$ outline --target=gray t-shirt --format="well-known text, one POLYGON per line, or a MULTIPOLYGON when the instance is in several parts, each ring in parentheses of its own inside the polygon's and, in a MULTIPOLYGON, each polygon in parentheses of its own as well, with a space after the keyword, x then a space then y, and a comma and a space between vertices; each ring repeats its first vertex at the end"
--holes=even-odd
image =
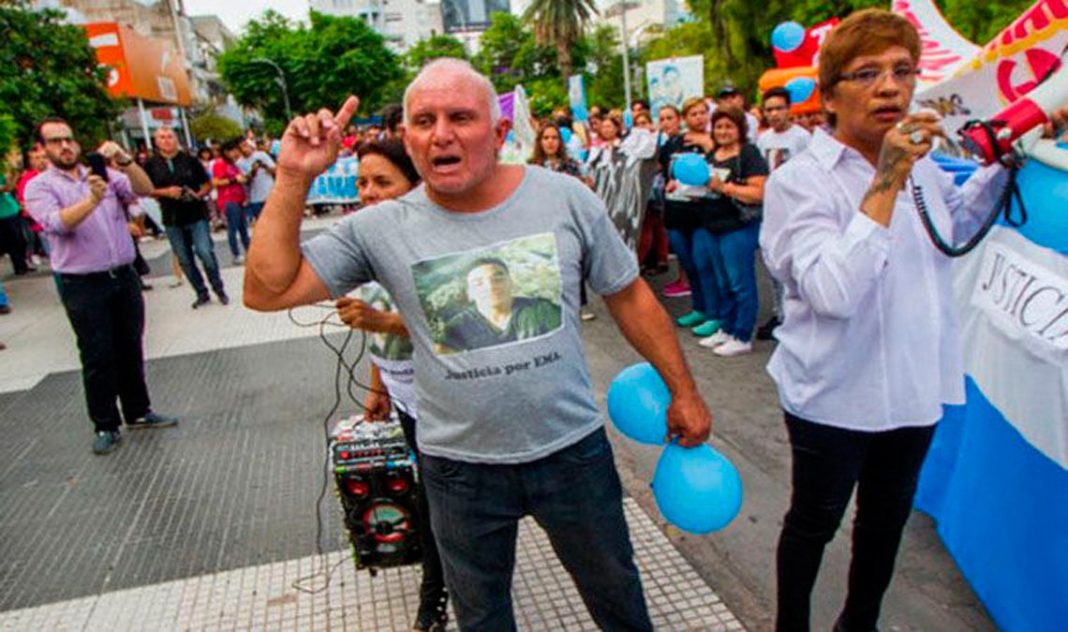
POLYGON ((372 280, 386 287, 406 321, 414 348, 415 391, 419 404, 419 446, 426 454, 470 462, 515 463, 537 460, 581 440, 603 424, 584 357, 579 316, 579 289, 583 279, 600 295, 614 294, 638 278, 638 258, 624 246, 599 198, 576 178, 528 166, 519 188, 501 205, 472 215, 449 211, 430 201, 421 187, 398 199, 358 211, 322 235, 303 243, 304 256, 335 297, 372 280))
POLYGON ((415 391, 419 407, 419 446, 426 454, 470 462, 518 463, 536 460, 573 444, 601 426, 604 420, 595 402, 583 351, 579 317, 580 284, 584 278, 598 294, 612 294, 630 285, 638 276, 636 257, 624 244, 612 225, 602 202, 576 178, 528 166, 522 183, 502 205, 479 213, 453 213, 431 202, 421 186, 402 198, 356 212, 327 232, 301 245, 305 258, 334 295, 340 297, 362 283, 375 279, 392 294, 412 336, 416 380, 415 391))
POLYGON ((793 124, 784 132, 779 132, 773 129, 768 129, 759 136, 756 144, 767 164, 770 171, 774 171, 791 158, 803 152, 808 146, 812 138, 811 134, 799 125, 793 124))
MULTIPOLYGON (((264 203, 274 185, 274 179, 265 168, 259 168, 248 184, 249 203, 264 203)), ((258 161, 267 167, 274 168, 276 163, 267 153, 257 150, 247 157, 240 158, 236 163, 245 175, 249 175, 254 164, 258 161)))

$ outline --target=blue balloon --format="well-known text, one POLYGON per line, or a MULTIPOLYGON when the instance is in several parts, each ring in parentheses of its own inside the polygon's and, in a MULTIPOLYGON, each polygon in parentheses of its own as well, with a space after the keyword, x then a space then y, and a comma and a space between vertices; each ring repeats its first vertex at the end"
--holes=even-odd
POLYGON ((710 178, 710 171, 707 163, 705 159, 701 154, 693 153, 685 153, 677 156, 674 161, 672 166, 673 178, 686 185, 697 186, 703 186, 707 184, 710 178))
POLYGON ((573 133, 571 129, 564 127, 559 128, 559 133, 562 141, 565 145, 571 142, 573 133))
POLYGON ((652 487, 657 504, 663 516, 672 524, 685 531, 697 534, 704 534, 720 530, 727 526, 740 511, 743 497, 742 482, 737 470, 727 458, 706 444, 687 449, 672 442, 665 447, 656 467, 652 487))
POLYGON ((807 77, 796 77, 786 82, 785 87, 790 92, 791 103, 795 104, 802 103, 808 100, 816 89, 816 82, 813 78, 807 77))
POLYGON ((609 416, 618 430, 628 437, 638 442, 654 445, 663 445, 667 435, 666 413, 671 401, 670 393, 664 381, 652 365, 646 362, 629 366, 620 372, 612 382, 608 390, 607 399, 609 416))
POLYGON ((791 52, 799 48, 804 41, 806 34, 805 28, 796 22, 790 21, 781 23, 772 31, 771 40, 773 48, 781 52, 791 52))

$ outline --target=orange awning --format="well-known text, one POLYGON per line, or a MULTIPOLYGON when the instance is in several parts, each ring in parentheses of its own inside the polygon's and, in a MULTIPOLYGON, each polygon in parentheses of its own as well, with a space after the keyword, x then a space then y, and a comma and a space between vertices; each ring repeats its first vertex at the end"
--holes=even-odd
POLYGON ((107 83, 107 90, 112 96, 119 97, 139 98, 153 102, 189 106, 192 102, 188 77, 179 53, 166 41, 142 36, 130 28, 111 22, 99 22, 85 25, 90 45, 95 49, 98 62, 111 68, 107 83))

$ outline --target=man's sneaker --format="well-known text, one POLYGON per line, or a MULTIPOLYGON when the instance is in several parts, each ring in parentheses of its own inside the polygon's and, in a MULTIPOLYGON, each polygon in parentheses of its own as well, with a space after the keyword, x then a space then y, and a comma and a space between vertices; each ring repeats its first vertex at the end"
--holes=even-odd
POLYGON ((121 433, 117 430, 112 431, 98 431, 94 440, 92 449, 95 454, 102 455, 107 454, 115 450, 121 442, 121 433))
POLYGON ((4 315, 9 314, 12 312, 12 308, 8 305, 0 305, 0 315, 4 315))
POLYGON ((720 356, 727 357, 736 356, 746 354, 752 352, 752 345, 749 341, 744 342, 732 337, 731 338, 713 349, 713 353, 720 356))
POLYGON ((756 331, 755 337, 760 340, 770 340, 774 338, 774 329, 782 324, 778 317, 772 316, 769 320, 759 327, 756 331))
POLYGON ((230 300, 228 296, 225 292, 217 292, 217 296, 220 303, 225 306, 229 304, 230 300))
POLYGON ((687 328, 699 325, 707 321, 706 315, 698 311, 692 311, 676 319, 676 324, 681 327, 687 328))
POLYGON ((244 258, 240 255, 238 255, 233 258, 233 263, 235 266, 244 264, 244 258))
POLYGON ((198 308, 208 304, 211 302, 210 296, 204 295, 206 296, 198 296, 194 303, 192 305, 193 310, 198 308))
POLYGON ((666 285, 662 292, 663 296, 671 298, 689 296, 692 292, 689 284, 685 282, 676 281, 666 285))
POLYGON ((721 325, 718 320, 710 319, 690 330, 694 335, 703 338, 710 336, 721 329, 721 325))
POLYGON ((591 311, 584 309, 580 309, 580 319, 583 321, 591 321, 596 319, 596 314, 591 311))
POLYGON ((179 419, 175 417, 161 415, 154 412, 149 412, 144 416, 126 424, 129 429, 152 428, 162 428, 175 426, 179 423, 179 419))
POLYGON ((713 334, 698 341, 698 344, 703 347, 713 349, 731 340, 731 336, 722 329, 720 329, 713 334))

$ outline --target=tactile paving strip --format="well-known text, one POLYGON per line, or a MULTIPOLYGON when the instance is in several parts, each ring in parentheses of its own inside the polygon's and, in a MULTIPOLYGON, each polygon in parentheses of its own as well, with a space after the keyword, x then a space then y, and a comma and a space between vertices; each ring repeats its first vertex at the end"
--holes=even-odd
MULTIPOLYGON (((0 613, 0 629, 5 630, 280 630, 340 630, 376 632, 407 632, 418 605, 419 570, 416 566, 383 570, 375 577, 356 571, 347 553, 340 551, 326 555, 322 561, 313 556, 103 594, 34 608, 0 613), (298 580, 336 566, 327 589, 314 595, 299 591, 291 585, 298 580)), ((654 625, 659 630, 717 632, 743 630, 742 626, 633 500, 625 499, 625 509, 654 625)), ((569 577, 559 563, 544 532, 529 518, 521 523, 513 591, 517 621, 521 630, 597 631, 569 577)), ((323 586, 321 576, 304 586, 323 586)))

